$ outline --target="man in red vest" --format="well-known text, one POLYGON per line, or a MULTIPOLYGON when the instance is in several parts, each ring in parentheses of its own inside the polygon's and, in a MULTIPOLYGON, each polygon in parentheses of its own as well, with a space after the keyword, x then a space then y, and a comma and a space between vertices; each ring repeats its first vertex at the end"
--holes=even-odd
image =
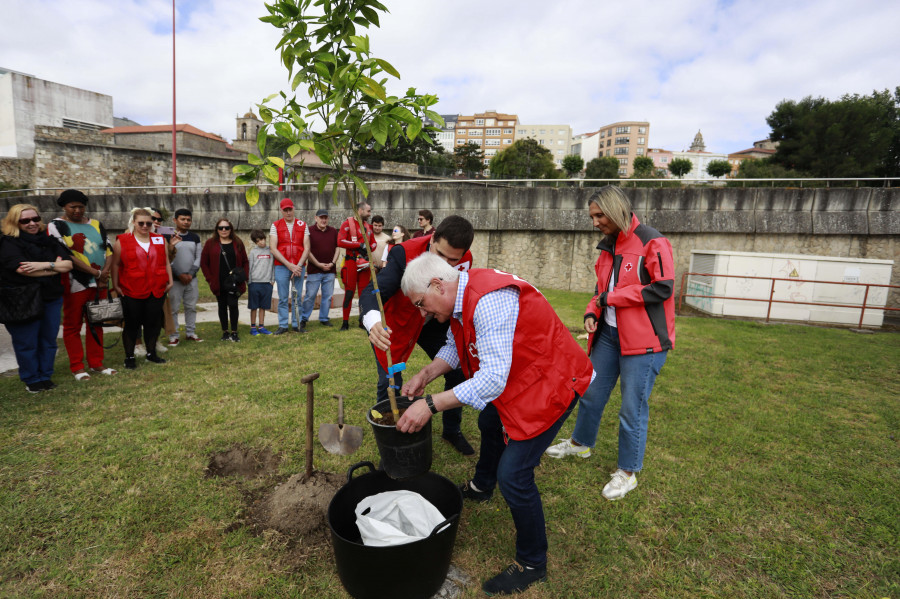
POLYGON ((490 269, 474 269, 461 273, 433 254, 425 254, 408 264, 401 284, 403 292, 424 315, 429 314, 441 322, 450 321, 448 340, 432 362, 402 386, 404 395, 421 395, 429 382, 459 365, 467 379, 452 389, 413 402, 396 425, 401 432, 413 432, 425 425, 430 417, 442 410, 468 405, 480 410, 481 447, 474 478, 459 487, 465 498, 481 502, 490 500, 494 486, 498 486, 511 512, 516 529, 516 562, 482 585, 487 595, 520 593, 534 583, 546 580, 547 542, 542 500, 534 479, 534 469, 595 375, 590 361, 543 295, 530 284, 514 275, 490 269))
POLYGON ((310 244, 306 223, 295 218, 293 201, 289 198, 285 198, 279 203, 283 218, 274 222, 270 229, 269 240, 270 251, 275 261, 274 274, 278 291, 278 315, 279 325, 274 334, 279 335, 288 332, 289 322, 288 302, 293 294, 292 308, 297 316, 294 323, 294 331, 299 333, 300 315, 300 303, 306 263, 310 249, 310 244))
MULTIPOLYGON (((400 290, 401 280, 409 262, 426 252, 433 253, 458 270, 465 271, 471 267, 473 259, 469 250, 474 239, 474 229, 471 223, 461 216, 452 215, 443 219, 437 229, 432 229, 430 234, 395 245, 389 253, 386 265, 376 276, 384 308, 387 331, 382 326, 373 284, 366 287, 360 298, 360 314, 375 350, 378 373, 377 402, 386 401, 388 384, 386 350, 390 345, 392 364, 406 363, 417 343, 432 360, 446 342, 449 323, 424 318, 400 290)), ((461 431, 462 407, 442 412, 442 438, 464 456, 474 456, 474 450, 461 431)), ((465 379, 458 368, 444 375, 444 390, 451 389, 465 379)), ((397 386, 402 386, 402 376, 398 373, 393 378, 397 386)))
MULTIPOLYGON (((352 300, 357 289, 361 292, 370 282, 370 272, 366 249, 367 243, 373 252, 378 245, 368 220, 371 215, 371 207, 366 201, 362 201, 357 204, 357 211, 365 227, 364 231, 360 230, 359 224, 354 216, 347 218, 341 225, 338 235, 338 246, 345 249, 345 258, 341 271, 341 277, 344 288, 343 317, 341 331, 349 330, 349 316, 352 305, 352 300)), ((360 318, 358 326, 364 328, 360 318)))

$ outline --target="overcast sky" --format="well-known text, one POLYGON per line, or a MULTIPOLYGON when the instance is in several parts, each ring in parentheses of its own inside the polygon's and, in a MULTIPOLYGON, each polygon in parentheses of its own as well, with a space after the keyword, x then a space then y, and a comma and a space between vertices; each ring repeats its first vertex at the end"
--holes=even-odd
MULTIPOLYGON (((700 129, 710 151, 727 153, 744 149, 769 134, 765 119, 779 101, 812 95, 835 99, 846 93, 866 94, 900 85, 900 2, 893 0, 668 0, 652 1, 562 0, 381 0, 391 11, 370 34, 373 54, 394 64, 403 78, 392 91, 402 94, 408 86, 439 96, 438 113, 471 114, 491 109, 516 114, 524 124, 570 124, 576 134, 594 131, 603 125, 622 120, 650 121, 650 147, 685 150, 700 129)), ((172 123, 172 0, 4 0, 0 16, 0 66, 36 77, 113 96, 114 114, 146 125, 172 123)), ((177 0, 177 120, 233 140, 236 118, 272 93, 289 87, 275 47, 280 32, 257 18, 267 14, 261 0, 177 0)))

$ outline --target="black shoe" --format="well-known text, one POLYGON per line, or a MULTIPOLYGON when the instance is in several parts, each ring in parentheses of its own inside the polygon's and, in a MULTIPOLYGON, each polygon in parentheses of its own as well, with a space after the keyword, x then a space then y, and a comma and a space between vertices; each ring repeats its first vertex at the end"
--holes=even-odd
POLYGON ((324 327, 333 327, 332 323, 329 321, 320 321, 320 325, 324 327))
POLYGON ((461 431, 457 431, 456 433, 446 433, 442 434, 442 439, 453 447, 457 451, 464 456, 470 457, 475 455, 475 451, 465 438, 461 431))
POLYGON ((46 390, 42 382, 38 382, 30 384, 26 384, 26 389, 29 393, 36 394, 45 390, 46 390))
POLYGON ((233 342, 239 342, 240 340, 237 332, 235 331, 236 332, 232 332, 230 336, 230 340, 233 342))
POLYGON ((283 327, 278 327, 274 333, 272 334, 275 335, 280 335, 284 334, 288 332, 288 329, 283 327))
POLYGON ((524 591, 534 583, 547 581, 546 566, 536 567, 527 567, 514 562, 501 573, 485 582, 482 587, 483 591, 489 596, 520 593, 524 591))
POLYGON ((47 380, 42 382, 41 384, 43 385, 44 389, 48 391, 57 388, 58 385, 53 382, 53 381, 49 379, 47 380))
POLYGON ((231 341, 231 334, 224 330, 221 339, 221 341, 231 341))
POLYGON ((138 367, 136 365, 136 361, 135 357, 126 357, 124 361, 124 366, 125 368, 130 370, 134 370, 138 367))
POLYGON ((307 331, 306 327, 307 323, 308 322, 304 320, 300 322, 299 331, 301 333, 306 333, 307 331))
POLYGON ((461 492, 464 499, 468 499, 479 503, 486 502, 492 497, 492 491, 477 491, 471 488, 470 483, 472 481, 467 481, 458 487, 461 492))
POLYGON ((342 325, 339 330, 342 331, 348 331, 349 329, 349 322, 346 320, 345 319, 342 323, 342 325))
POLYGON ((152 354, 148 353, 146 357, 147 361, 158 364, 163 364, 167 362, 166 360, 153 353, 152 354))
POLYGON ((302 331, 298 328, 300 327, 292 327, 291 330, 292 333, 299 333, 302 331))

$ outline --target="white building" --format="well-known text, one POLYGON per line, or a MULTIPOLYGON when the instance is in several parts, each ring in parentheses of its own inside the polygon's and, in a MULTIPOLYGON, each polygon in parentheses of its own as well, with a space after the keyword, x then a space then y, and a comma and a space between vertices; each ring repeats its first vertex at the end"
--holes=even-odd
POLYGON ((705 171, 710 162, 714 160, 721 160, 728 161, 728 154, 720 153, 706 152, 702 134, 698 131, 689 150, 680 152, 676 151, 672 151, 672 159, 676 159, 681 158, 690 160, 693 164, 692 170, 682 178, 687 179, 701 179, 705 180, 722 179, 711 176, 705 171))
POLYGON ((45 125, 97 131, 114 126, 112 96, 101 94, 39 79, 33 76, 0 67, 0 157, 32 158, 34 154, 34 125, 45 125))

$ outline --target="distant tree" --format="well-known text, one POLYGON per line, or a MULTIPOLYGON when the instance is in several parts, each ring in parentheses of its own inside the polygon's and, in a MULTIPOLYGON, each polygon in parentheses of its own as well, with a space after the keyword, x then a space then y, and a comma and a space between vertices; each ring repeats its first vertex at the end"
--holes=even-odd
POLYGON ((707 166, 706 171, 710 176, 718 178, 726 175, 730 173, 732 169, 731 164, 726 160, 712 160, 707 166))
POLYGON ((779 164, 774 163, 771 158, 765 158, 763 159, 745 159, 741 161, 736 178, 741 179, 760 179, 783 178, 795 178, 804 176, 804 174, 791 170, 785 168, 779 164))
POLYGON ((634 178, 652 178, 654 171, 654 163, 652 158, 645 156, 638 156, 634 158, 632 165, 634 173, 633 174, 634 178))
POLYGON ((454 148, 453 159, 456 168, 465 172, 480 172, 484 170, 484 153, 481 147, 477 144, 470 142, 462 145, 459 145, 454 148))
POLYGON ((804 172, 816 177, 900 176, 900 85, 892 93, 888 90, 873 92, 871 96, 845 95, 836 101, 808 96, 799 101, 785 100, 779 103, 766 120, 771 128, 770 140, 780 142, 772 161, 788 169, 804 172))
POLYGON ((689 173, 693 168, 693 163, 691 160, 684 158, 676 158, 669 162, 668 169, 673 175, 680 178, 689 173))
POLYGON ((556 169, 551 151, 532 138, 525 138, 515 142, 509 147, 495 155, 490 162, 491 176, 495 178, 526 178, 530 179, 545 178, 555 178, 556 169))
POLYGON ((584 167, 584 159, 579 155, 573 155, 575 154, 565 156, 562 161, 562 166, 568 176, 571 177, 580 172, 584 167))
POLYGON ((610 156, 595 158, 588 162, 585 168, 585 177, 589 179, 618 179, 619 162, 617 158, 610 156))

